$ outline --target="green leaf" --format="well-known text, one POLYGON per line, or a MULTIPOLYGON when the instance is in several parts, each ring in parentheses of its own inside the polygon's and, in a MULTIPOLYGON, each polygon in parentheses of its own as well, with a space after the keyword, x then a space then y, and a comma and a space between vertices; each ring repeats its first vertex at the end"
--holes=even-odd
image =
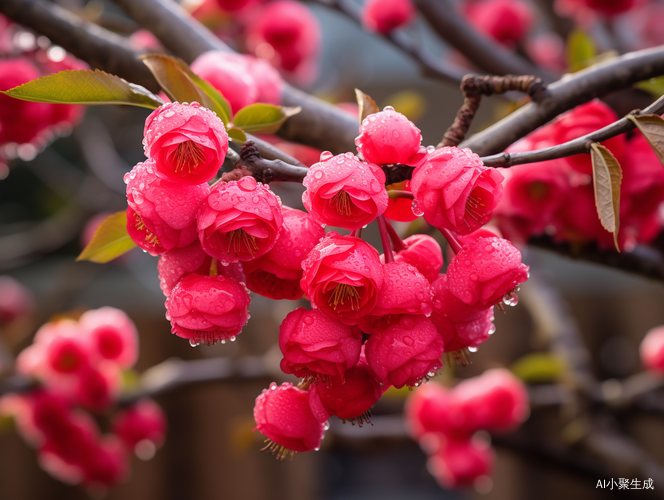
POLYGON ((355 89, 356 97, 359 109, 359 122, 361 123, 365 118, 371 114, 378 113, 380 110, 376 103, 369 95, 364 93, 357 88, 355 89))
POLYGON ((658 98, 664 95, 664 76, 660 76, 648 80, 639 82, 635 84, 635 87, 639 89, 650 93, 654 98, 658 98))
POLYGON ((595 196, 595 201, 599 218, 603 227, 613 234, 616 248, 620 252, 617 240, 619 228, 619 212, 620 188, 622 177, 622 171, 619 163, 610 151, 606 147, 594 142, 591 146, 591 155, 593 174, 593 180, 595 196))
POLYGON ((565 363, 560 357, 550 353, 532 353, 519 358, 510 368, 515 375, 525 382, 550 382, 559 379, 565 370, 565 363))
POLYGON ((24 100, 37 102, 92 105, 113 104, 123 104, 155 109, 164 103, 161 99, 143 87, 97 69, 98 70, 67 70, 41 77, 3 92, 5 95, 24 100))
POLYGON ((648 115, 641 115, 637 116, 633 115, 629 115, 626 117, 635 124, 647 140, 650 146, 662 165, 664 165, 664 120, 658 115, 650 114, 648 115))
POLYGON ((149 54, 140 56, 159 84, 172 101, 183 102, 196 102, 216 113, 225 125, 227 124, 229 115, 226 111, 228 104, 223 97, 199 77, 193 73, 184 61, 164 54, 149 54))
POLYGON ((280 127, 286 119, 300 112, 302 108, 298 107, 293 108, 261 103, 257 103, 244 107, 237 112, 233 118, 233 125, 241 129, 247 133, 275 133, 280 127))
POLYGON ((235 142, 242 144, 247 141, 247 137, 245 133, 242 129, 234 127, 230 127, 227 131, 229 138, 230 138, 235 142))
POLYGON ((98 263, 106 263, 116 258, 135 247, 136 245, 127 233, 127 226, 126 212, 122 211, 111 215, 102 222, 96 231, 92 239, 76 259, 76 261, 86 260, 98 263))
POLYGON ((596 51, 593 39, 585 32, 579 29, 576 29, 571 32, 567 40, 567 62, 569 70, 572 72, 578 71, 586 67, 586 63, 591 60, 596 56, 596 51))

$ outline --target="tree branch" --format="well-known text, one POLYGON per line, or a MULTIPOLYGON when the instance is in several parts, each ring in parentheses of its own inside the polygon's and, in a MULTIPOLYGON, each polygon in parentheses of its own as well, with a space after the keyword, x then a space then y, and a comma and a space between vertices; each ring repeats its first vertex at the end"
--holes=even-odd
MULTIPOLYGON (((308 145, 337 154, 355 150, 354 140, 360 131, 357 119, 333 105, 305 93, 284 82, 282 93, 282 104, 288 106, 302 106, 302 111, 285 122, 278 131, 278 135, 284 139, 308 145)), ((118 5, 124 9, 127 14, 155 35, 165 47, 189 63, 201 54, 210 50, 232 51, 229 47, 216 37, 172 0, 114 0, 118 5)))
POLYGON ((502 151, 511 144, 552 119, 561 113, 578 105, 609 92, 623 89, 637 82, 664 74, 664 45, 626 54, 580 71, 571 76, 567 76, 548 86, 549 95, 539 103, 529 103, 508 116, 467 140, 461 143, 459 147, 469 148, 481 156, 496 154, 502 151))
POLYGON ((546 81, 552 81, 556 79, 555 75, 544 71, 494 41, 487 38, 472 27, 458 11, 455 3, 449 0, 418 0, 417 6, 423 16, 430 24, 437 34, 465 56, 480 69, 490 74, 501 75, 511 74, 518 75, 535 75, 546 81))
MULTIPOLYGON (((505 152, 481 158, 486 166, 497 167, 508 167, 523 164, 556 159, 582 153, 589 153, 591 143, 602 142, 633 129, 637 126, 626 117, 589 134, 562 144, 534 151, 509 153, 505 152)), ((651 114, 661 114, 664 110, 664 95, 642 111, 630 113, 635 116, 651 114)))
MULTIPOLYGON (((442 59, 433 57, 427 53, 421 45, 416 43, 409 35, 401 30, 396 30, 386 35, 377 34, 408 55, 418 63, 422 70, 423 76, 434 78, 445 83, 450 83, 458 85, 463 77, 468 71, 450 64, 442 64, 442 59)), ((310 0, 316 3, 338 11, 362 26, 362 7, 351 0, 310 0)))

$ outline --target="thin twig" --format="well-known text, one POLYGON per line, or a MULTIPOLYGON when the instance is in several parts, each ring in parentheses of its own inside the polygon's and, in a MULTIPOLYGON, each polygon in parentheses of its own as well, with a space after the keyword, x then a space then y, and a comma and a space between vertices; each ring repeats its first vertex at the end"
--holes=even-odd
POLYGON ((449 0, 418 0, 417 6, 421 13, 438 35, 460 52, 481 70, 491 74, 500 75, 514 74, 519 75, 536 75, 546 81, 555 81, 556 76, 541 69, 503 47, 498 43, 484 36, 472 27, 458 11, 456 3, 449 0))
MULTIPOLYGON (((418 63, 422 70, 423 75, 433 78, 445 83, 459 84, 467 70, 455 66, 451 64, 444 64, 440 58, 436 58, 426 52, 421 44, 416 43, 409 35, 402 30, 395 30, 390 33, 385 35, 377 34, 411 57, 418 63)), ((317 3, 339 11, 361 26, 362 22, 361 14, 362 10, 361 6, 351 0, 310 0, 317 3)))
MULTIPOLYGON (((502 153, 481 158, 485 165, 493 167, 505 167, 566 157, 571 155, 589 152, 591 143, 602 142, 616 136, 634 129, 636 126, 629 118, 625 117, 596 131, 565 143, 535 151, 508 153, 502 153)), ((633 112, 629 115, 638 116, 652 114, 661 114, 664 110, 664 95, 640 112, 633 112)))
POLYGON ((541 78, 533 76, 516 76, 512 75, 500 76, 487 75, 483 76, 468 74, 463 77, 460 87, 464 97, 464 102, 457 114, 453 123, 447 130, 437 148, 452 146, 457 146, 465 137, 479 107, 482 96, 490 96, 494 94, 500 94, 510 91, 519 91, 528 94, 535 102, 539 102, 547 95, 546 86, 541 78))
POLYGON ((629 87, 635 83, 664 74, 664 45, 627 54, 593 66, 566 77, 548 86, 549 95, 539 103, 529 103, 498 122, 461 143, 459 147, 468 148, 481 156, 500 153, 508 146, 565 111, 602 95, 629 87))

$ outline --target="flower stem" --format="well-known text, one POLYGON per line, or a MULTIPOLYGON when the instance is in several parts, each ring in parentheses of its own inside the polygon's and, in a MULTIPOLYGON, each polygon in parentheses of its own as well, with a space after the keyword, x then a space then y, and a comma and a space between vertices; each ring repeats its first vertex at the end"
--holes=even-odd
POLYGON ((382 215, 377 218, 377 219, 381 240, 382 245, 385 258, 385 264, 393 262, 394 258, 390 242, 390 238, 388 234, 387 224, 384 216, 382 215))
POLYGON ((399 252, 407 248, 407 247, 389 221, 386 220, 387 224, 387 228, 393 247, 396 252, 399 252))
POLYGON ((444 228, 441 228, 440 231, 443 236, 444 236, 453 252, 456 254, 462 249, 462 247, 452 232, 444 228))

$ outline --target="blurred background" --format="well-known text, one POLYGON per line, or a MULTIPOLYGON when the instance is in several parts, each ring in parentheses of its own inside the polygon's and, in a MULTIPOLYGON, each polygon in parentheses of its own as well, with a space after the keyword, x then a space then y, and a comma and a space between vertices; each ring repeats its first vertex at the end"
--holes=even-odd
MULTIPOLYGON (((610 491, 596 488, 597 480, 613 477, 600 462, 572 460, 574 445, 559 440, 560 406, 542 405, 515 435, 495 438, 497 458, 492 479, 469 490, 444 491, 427 471, 426 456, 404 430, 402 412, 409 390, 389 391, 374 408, 373 426, 354 427, 334 419, 319 452, 297 454, 292 461, 277 462, 271 455, 258 453, 263 437, 252 432, 254 399, 270 382, 288 380, 278 369, 277 328, 287 313, 306 302, 272 301, 252 294, 251 319, 235 343, 195 348, 170 333, 156 269, 157 259, 136 249, 107 265, 73 261, 80 251, 87 223, 97 215, 126 209, 123 175, 144 158, 141 141, 148 110, 113 106, 88 108, 82 121, 47 147, 20 152, 0 174, 0 272, 18 280, 34 295, 36 307, 29 318, 2 331, 4 346, 0 366, 28 345, 37 328, 51 317, 109 305, 126 311, 140 331, 139 373, 171 358, 194 360, 222 357, 255 362, 255 369, 233 374, 226 380, 178 388, 156 398, 167 414, 169 428, 164 445, 150 461, 133 460, 129 479, 106 495, 108 499, 229 499, 424 500, 445 498, 540 499, 654 496, 654 492, 610 491), (550 446, 537 448, 551 436, 550 446)), ((520 304, 503 314, 496 311, 496 334, 472 356, 472 365, 444 375, 467 379, 494 367, 509 367, 529 353, 547 350, 538 332, 543 326, 537 299, 542 293, 555 295, 590 353, 592 370, 599 380, 623 379, 642 371, 638 354, 639 343, 648 330, 664 323, 664 290, 660 283, 529 247, 523 249, 524 262, 531 266, 533 280, 522 287, 520 304)), ((417 65, 384 40, 366 33, 355 23, 319 5, 309 5, 321 25, 322 37, 318 76, 306 85, 307 91, 334 102, 353 102, 355 87, 372 96, 380 106, 394 105, 422 129, 423 144, 437 144, 463 101, 457 86, 423 80, 417 65)), ((14 431, 10 422, 0 421, 0 498, 10 500, 86 499, 86 492, 52 479, 38 466, 36 454, 14 431)), ((622 411, 615 422, 660 465, 664 465, 664 423, 658 410, 622 411)), ((131 31, 136 28, 111 2, 62 0, 62 5, 131 31)), ((495 121, 516 105, 511 99, 485 98, 472 130, 477 130, 495 121)), ((300 185, 275 183, 272 187, 285 204, 302 209, 300 185)), ((377 230, 369 226, 366 239, 378 245, 377 230)), ((426 45, 436 42, 424 26, 420 31, 426 45)), ((629 42, 633 34, 627 31, 621 38, 629 42)), ((447 49, 440 47, 441 61, 447 49)))

